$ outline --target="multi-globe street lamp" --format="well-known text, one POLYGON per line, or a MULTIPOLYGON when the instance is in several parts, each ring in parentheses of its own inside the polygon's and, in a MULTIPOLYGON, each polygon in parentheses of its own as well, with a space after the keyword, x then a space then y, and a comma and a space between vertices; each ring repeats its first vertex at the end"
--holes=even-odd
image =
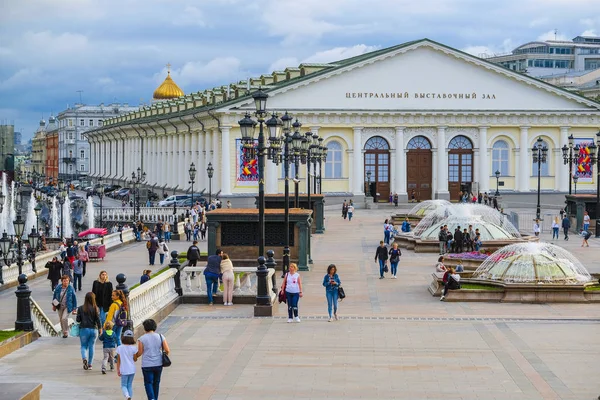
POLYGON ((212 180, 214 172, 214 169, 211 162, 209 162, 207 169, 207 173, 209 180, 209 200, 208 204, 210 205, 212 202, 212 180))
POLYGON ((372 173, 369 169, 366 173, 367 179, 367 186, 366 197, 370 197, 370 189, 371 175, 372 173))
POLYGON ((63 206, 66 200, 67 195, 67 191, 65 189, 65 184, 63 180, 59 178, 58 183, 58 192, 57 196, 60 206, 61 215, 60 216, 60 236, 58 236, 62 238, 64 237, 63 224, 63 206))
POLYGON ((103 225, 103 203, 104 191, 104 187, 101 180, 98 183, 99 189, 98 194, 97 192, 100 202, 100 227, 104 226, 103 225))
POLYGON ((538 178, 537 187, 537 198, 536 217, 537 221, 541 219, 541 206, 540 202, 541 186, 541 165, 546 163, 547 159, 548 148, 545 146, 541 137, 539 137, 534 145, 532 149, 533 161, 535 163, 537 163, 537 180, 538 178))
POLYGON ((577 188, 578 176, 577 174, 573 174, 572 177, 574 185, 574 193, 576 196, 577 192, 577 188))
POLYGON ((141 167, 137 167, 137 175, 135 171, 131 174, 131 180, 130 182, 133 187, 134 205, 134 222, 138 221, 137 220, 137 216, 140 212, 139 195, 138 191, 140 186, 146 179, 146 172, 142 172, 141 167))
POLYGON ((191 185, 191 202, 192 208, 194 205, 194 184, 197 171, 193 162, 192 162, 188 171, 190 180, 189 182, 191 185))
POLYGON ((565 144, 562 148, 562 152, 564 164, 569 166, 569 194, 572 194, 572 184, 574 175, 573 174, 573 166, 576 160, 579 153, 580 149, 579 145, 574 145, 574 138, 572 134, 568 138, 568 146, 565 144))
POLYGON ((495 175, 497 181, 496 188, 495 196, 497 197, 500 196, 499 189, 499 178, 501 174, 502 173, 498 170, 496 170, 495 175))
POLYGON ((597 189, 596 196, 595 219, 595 237, 600 239, 600 131, 596 134, 597 142, 597 146, 593 143, 588 148, 590 152, 590 161, 591 165, 596 164, 596 179, 597 189))
POLYGON ((42 206, 41 203, 39 203, 35 206, 34 210, 36 217, 36 231, 39 232, 39 217, 42 210, 42 206))

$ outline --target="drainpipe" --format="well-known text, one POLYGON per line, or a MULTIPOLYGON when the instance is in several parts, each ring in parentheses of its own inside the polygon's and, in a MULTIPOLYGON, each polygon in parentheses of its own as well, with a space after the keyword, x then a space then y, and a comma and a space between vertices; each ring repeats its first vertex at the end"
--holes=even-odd
POLYGON ((127 180, 127 176, 125 172, 125 143, 126 133, 120 126, 119 128, 123 135, 121 136, 122 144, 122 173, 121 178, 123 178, 125 184, 127 180))

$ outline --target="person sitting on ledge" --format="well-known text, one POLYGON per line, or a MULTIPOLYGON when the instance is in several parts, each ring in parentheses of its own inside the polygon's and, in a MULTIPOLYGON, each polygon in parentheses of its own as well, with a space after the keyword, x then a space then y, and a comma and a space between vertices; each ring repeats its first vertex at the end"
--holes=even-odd
POLYGON ((440 273, 442 272, 446 272, 447 270, 447 269, 443 263, 443 256, 440 256, 436 264, 436 272, 440 273))
POLYGON ((405 218, 404 223, 403 221, 402 226, 401 228, 402 232, 410 232, 411 226, 409 221, 408 218, 405 218))
POLYGON ((455 268, 456 272, 459 273, 464 272, 464 268, 462 264, 462 260, 459 260, 458 263, 455 268))
POLYGON ((442 296, 440 297, 440 301, 444 300, 447 294, 448 290, 456 290, 461 288, 459 283, 460 279, 460 275, 457 273, 453 267, 450 267, 448 271, 445 273, 443 278, 444 288, 442 296))

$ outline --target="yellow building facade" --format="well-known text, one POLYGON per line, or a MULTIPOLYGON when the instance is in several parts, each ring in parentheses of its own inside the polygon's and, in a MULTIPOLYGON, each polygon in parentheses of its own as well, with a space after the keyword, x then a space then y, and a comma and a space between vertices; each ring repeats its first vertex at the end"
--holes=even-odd
MULTIPOLYGON (((328 150, 328 160, 322 167, 322 190, 326 195, 361 196, 365 193, 368 171, 373 189, 383 198, 397 192, 402 200, 413 195, 422 200, 433 198, 457 198, 462 190, 488 192, 496 190, 496 170, 504 191, 527 192, 537 190, 538 171, 533 162, 532 149, 539 139, 548 150, 546 160, 540 167, 541 190, 567 192, 570 173, 579 172, 578 190, 594 190, 598 173, 585 159, 585 148, 597 139, 600 126, 600 104, 593 101, 430 40, 423 39, 328 64, 307 64, 240 82, 159 102, 135 112, 106 121, 104 126, 88 133, 93 155, 90 175, 97 178, 128 176, 139 166, 147 173, 147 185, 165 186, 183 191, 189 189, 188 167, 193 161, 199 171, 194 191, 208 188, 208 177, 202 172, 210 162, 215 170, 211 187, 223 197, 253 197, 257 189, 255 171, 245 167, 241 152, 239 120, 255 109, 251 93, 260 88, 268 94, 267 110, 281 115, 286 111, 303 124, 301 132, 309 130, 323 138, 328 150), (570 135, 581 148, 575 171, 570 172, 563 162, 562 147, 569 144, 570 135)), ((283 192, 282 166, 266 161, 266 192, 283 192)), ((300 172, 300 191, 306 190, 304 165, 300 172)))

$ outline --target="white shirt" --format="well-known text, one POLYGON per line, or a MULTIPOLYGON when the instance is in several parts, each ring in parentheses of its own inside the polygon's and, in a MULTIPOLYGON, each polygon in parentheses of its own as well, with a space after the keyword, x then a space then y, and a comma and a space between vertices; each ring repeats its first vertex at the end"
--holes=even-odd
POLYGON ((583 220, 583 221, 585 224, 589 224, 590 222, 590 216, 588 215, 584 215, 583 220))
POLYGON ((120 371, 121 375, 126 375, 135 374, 135 364, 133 359, 133 355, 137 353, 138 347, 137 345, 123 345, 118 346, 116 351, 119 356, 120 362, 120 371))
POLYGON ((349 213, 353 213, 354 209, 355 208, 351 205, 349 205, 347 209, 347 210, 349 213))
POLYGON ((533 227, 533 231, 534 233, 538 233, 540 232, 540 228, 539 224, 535 223, 533 227))
POLYGON ((286 276, 286 292, 293 293, 298 293, 300 292, 299 283, 299 275, 297 272, 293 274, 288 273, 286 276))

